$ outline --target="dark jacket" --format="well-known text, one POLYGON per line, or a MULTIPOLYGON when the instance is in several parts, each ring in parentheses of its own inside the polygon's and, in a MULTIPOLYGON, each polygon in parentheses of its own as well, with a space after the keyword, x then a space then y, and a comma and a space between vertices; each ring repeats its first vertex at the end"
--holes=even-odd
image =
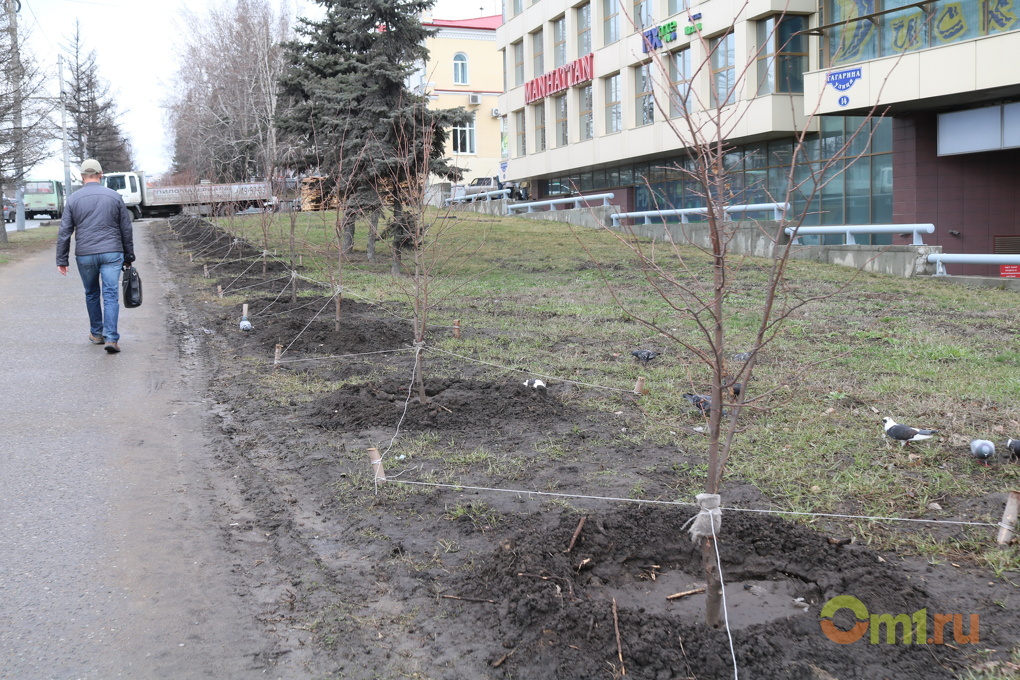
POLYGON ((63 211, 56 252, 56 266, 67 266, 69 261, 70 238, 75 233, 75 256, 115 252, 123 252, 129 261, 134 259, 132 224, 131 216, 122 198, 118 193, 95 182, 89 182, 73 193, 68 200, 63 211))

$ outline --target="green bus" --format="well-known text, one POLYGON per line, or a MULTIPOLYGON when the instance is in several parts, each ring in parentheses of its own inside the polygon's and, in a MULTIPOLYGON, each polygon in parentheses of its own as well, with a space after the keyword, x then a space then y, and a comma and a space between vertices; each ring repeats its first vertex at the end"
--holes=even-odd
POLYGON ((54 219, 59 219, 62 214, 64 203, 64 195, 62 182, 54 180, 26 180, 24 187, 24 193, 25 215, 26 219, 33 219, 44 213, 54 219))

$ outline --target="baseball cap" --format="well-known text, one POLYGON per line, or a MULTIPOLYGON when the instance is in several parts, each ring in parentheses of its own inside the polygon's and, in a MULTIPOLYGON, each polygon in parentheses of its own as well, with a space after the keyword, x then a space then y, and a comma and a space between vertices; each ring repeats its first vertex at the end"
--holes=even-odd
POLYGON ((99 162, 94 159, 87 159, 80 165, 80 171, 82 175, 89 174, 102 174, 103 170, 99 162))

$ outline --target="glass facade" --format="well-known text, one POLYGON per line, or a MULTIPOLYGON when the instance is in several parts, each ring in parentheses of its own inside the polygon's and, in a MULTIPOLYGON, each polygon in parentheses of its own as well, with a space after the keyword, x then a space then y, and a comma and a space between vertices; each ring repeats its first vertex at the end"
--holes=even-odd
POLYGON ((808 70, 808 40, 805 34, 799 33, 808 27, 806 17, 794 15, 768 17, 756 22, 758 52, 756 60, 758 82, 757 91, 758 96, 776 93, 803 93, 803 73, 808 70))
POLYGON ((577 50, 576 57, 580 58, 592 52, 591 31, 591 6, 589 2, 576 8, 577 44, 577 50))
POLYGON ((578 91, 579 113, 579 139, 582 141, 593 139, 594 135, 593 94, 593 89, 591 83, 582 87, 578 91))
MULTIPOLYGON (((795 156, 795 141, 790 138, 733 147, 724 158, 725 175, 722 200, 731 205, 791 201, 794 215, 806 214, 803 225, 877 224, 892 223, 892 138, 891 119, 827 116, 821 118, 821 132, 807 137, 795 156)), ((703 189, 684 169, 694 170, 694 161, 686 156, 658 161, 631 163, 547 179, 550 185, 577 185, 581 191, 597 191, 633 187, 636 211, 676 208, 691 208, 705 205, 703 189)), ((842 235, 801 237, 805 243, 842 243, 842 235)), ((873 244, 891 244, 892 235, 871 235, 873 244)), ((747 215, 754 218, 771 219, 771 211, 747 215)))
POLYGON ((712 83, 711 94, 713 107, 720 108, 735 101, 736 74, 734 37, 732 32, 709 40, 711 53, 710 62, 712 83))
POLYGON ((655 101, 653 91, 652 64, 648 63, 634 68, 635 106, 635 126, 641 126, 653 123, 655 119, 655 101))
POLYGON ((692 110, 691 83, 692 74, 690 48, 685 48, 670 53, 668 60, 669 64, 669 75, 671 84, 670 99, 670 117, 684 116, 692 110))
POLYGON ((1020 29, 1020 15, 1015 0, 938 0, 921 8, 912 0, 822 0, 827 24, 847 23, 829 28, 825 32, 822 57, 826 67, 849 64, 972 39, 1020 29), (874 17, 876 12, 888 12, 874 17))

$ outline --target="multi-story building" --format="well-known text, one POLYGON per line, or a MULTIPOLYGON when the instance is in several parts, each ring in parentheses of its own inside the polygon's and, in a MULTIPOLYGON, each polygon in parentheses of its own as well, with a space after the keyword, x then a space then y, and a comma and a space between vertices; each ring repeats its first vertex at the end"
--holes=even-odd
MULTIPOLYGON (((935 223, 936 233, 925 242, 943 245, 947 252, 1020 252, 1020 189, 1017 169, 1020 158, 1020 59, 1020 22, 1014 0, 753 0, 709 0, 691 5, 679 0, 506 0, 506 20, 496 33, 508 81, 499 108, 507 114, 505 150, 509 179, 529 180, 536 198, 574 187, 582 192, 613 191, 624 210, 701 206, 700 189, 674 169, 688 161, 692 125, 710 139, 723 138, 730 150, 724 161, 736 203, 781 201, 792 185, 795 212, 806 213, 806 224, 935 223), (828 166, 825 176, 816 176, 820 160, 828 166)), ((968 266, 953 273, 992 273, 989 267, 968 266)), ((876 244, 896 238, 873 236, 876 244)))
POLYGON ((447 143, 447 153, 456 165, 464 170, 463 182, 470 182, 474 177, 499 175, 501 159, 501 119, 498 108, 498 97, 503 90, 502 66, 495 43, 497 27, 502 23, 502 17, 498 15, 469 19, 447 20, 422 17, 424 27, 437 31, 425 41, 430 54, 428 64, 421 64, 410 78, 409 85, 413 91, 427 95, 433 108, 465 107, 473 117, 466 125, 454 128, 447 143))

